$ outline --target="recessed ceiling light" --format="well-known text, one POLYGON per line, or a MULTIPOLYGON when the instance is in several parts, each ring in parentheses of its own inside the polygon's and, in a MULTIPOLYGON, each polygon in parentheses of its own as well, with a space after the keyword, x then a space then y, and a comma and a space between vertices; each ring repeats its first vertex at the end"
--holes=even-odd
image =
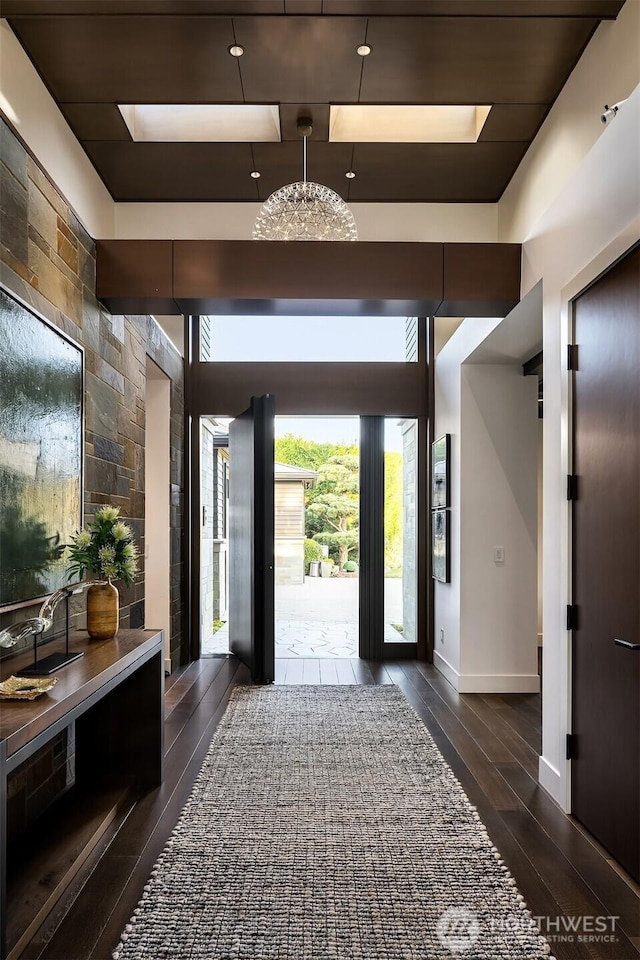
POLYGON ((257 170, 251 171, 250 176, 254 179, 258 179, 262 176, 261 175, 260 171, 257 170))
POLYGON ((356 50, 357 54, 361 56, 361 57, 365 57, 370 55, 372 51, 372 47, 368 44, 365 43, 358 46, 356 50))
POLYGON ((348 179, 355 179, 356 175, 356 173, 352 170, 350 170, 345 173, 345 177, 348 179))
POLYGON ((238 58, 242 56, 245 52, 243 47, 239 44, 235 44, 229 47, 229 52, 231 56, 238 58))

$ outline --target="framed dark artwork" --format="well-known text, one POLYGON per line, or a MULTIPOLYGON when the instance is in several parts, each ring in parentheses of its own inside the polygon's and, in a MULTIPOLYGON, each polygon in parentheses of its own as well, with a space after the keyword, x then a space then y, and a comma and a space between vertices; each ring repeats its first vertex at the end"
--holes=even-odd
POLYGON ((432 443, 432 473, 431 510, 439 509, 450 506, 450 435, 446 434, 432 443))
POLYGON ((450 552, 449 548, 450 532, 450 511, 446 509, 440 509, 432 511, 432 578, 444 583, 450 583, 450 552))
POLYGON ((83 399, 83 351, 60 331, 0 288, 0 606, 17 605, 43 597, 62 587, 66 581, 63 546, 82 524, 83 399))

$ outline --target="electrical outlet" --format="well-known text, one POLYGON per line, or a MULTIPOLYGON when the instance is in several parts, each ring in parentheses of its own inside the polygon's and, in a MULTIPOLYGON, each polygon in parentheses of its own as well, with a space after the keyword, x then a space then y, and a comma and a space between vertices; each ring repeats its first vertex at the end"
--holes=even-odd
POLYGON ((505 561, 505 551, 503 546, 495 546, 494 549, 493 554, 494 564, 503 564, 505 561))
POLYGON ((441 628, 440 631, 440 642, 443 643, 444 643, 444 628, 441 628))

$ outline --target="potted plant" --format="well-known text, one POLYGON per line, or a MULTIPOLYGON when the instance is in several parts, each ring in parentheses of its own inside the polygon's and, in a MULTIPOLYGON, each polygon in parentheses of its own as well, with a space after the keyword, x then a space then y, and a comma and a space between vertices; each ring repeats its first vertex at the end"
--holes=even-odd
POLYGON ((333 569, 334 563, 333 559, 328 557, 324 557, 320 563, 320 575, 323 577, 330 577, 333 569))
POLYGON ((98 509, 93 520, 84 528, 75 534, 68 545, 69 557, 68 578, 83 577, 88 573, 102 582, 89 586, 87 593, 87 630, 93 639, 110 639, 116 635, 119 625, 119 593, 113 581, 120 581, 131 585, 138 569, 138 553, 131 528, 119 518, 119 509, 108 505, 98 509))

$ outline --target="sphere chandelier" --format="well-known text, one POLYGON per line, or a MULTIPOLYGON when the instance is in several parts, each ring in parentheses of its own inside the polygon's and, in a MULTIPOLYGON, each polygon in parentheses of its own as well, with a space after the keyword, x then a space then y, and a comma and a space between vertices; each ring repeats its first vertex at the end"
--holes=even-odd
POLYGON ((256 220, 253 232, 253 240, 336 241, 357 241, 357 228, 352 214, 348 206, 336 192, 323 185, 307 180, 307 139, 312 131, 311 119, 300 118, 297 124, 298 132, 303 138, 303 180, 283 186, 271 194, 265 202, 256 220))

